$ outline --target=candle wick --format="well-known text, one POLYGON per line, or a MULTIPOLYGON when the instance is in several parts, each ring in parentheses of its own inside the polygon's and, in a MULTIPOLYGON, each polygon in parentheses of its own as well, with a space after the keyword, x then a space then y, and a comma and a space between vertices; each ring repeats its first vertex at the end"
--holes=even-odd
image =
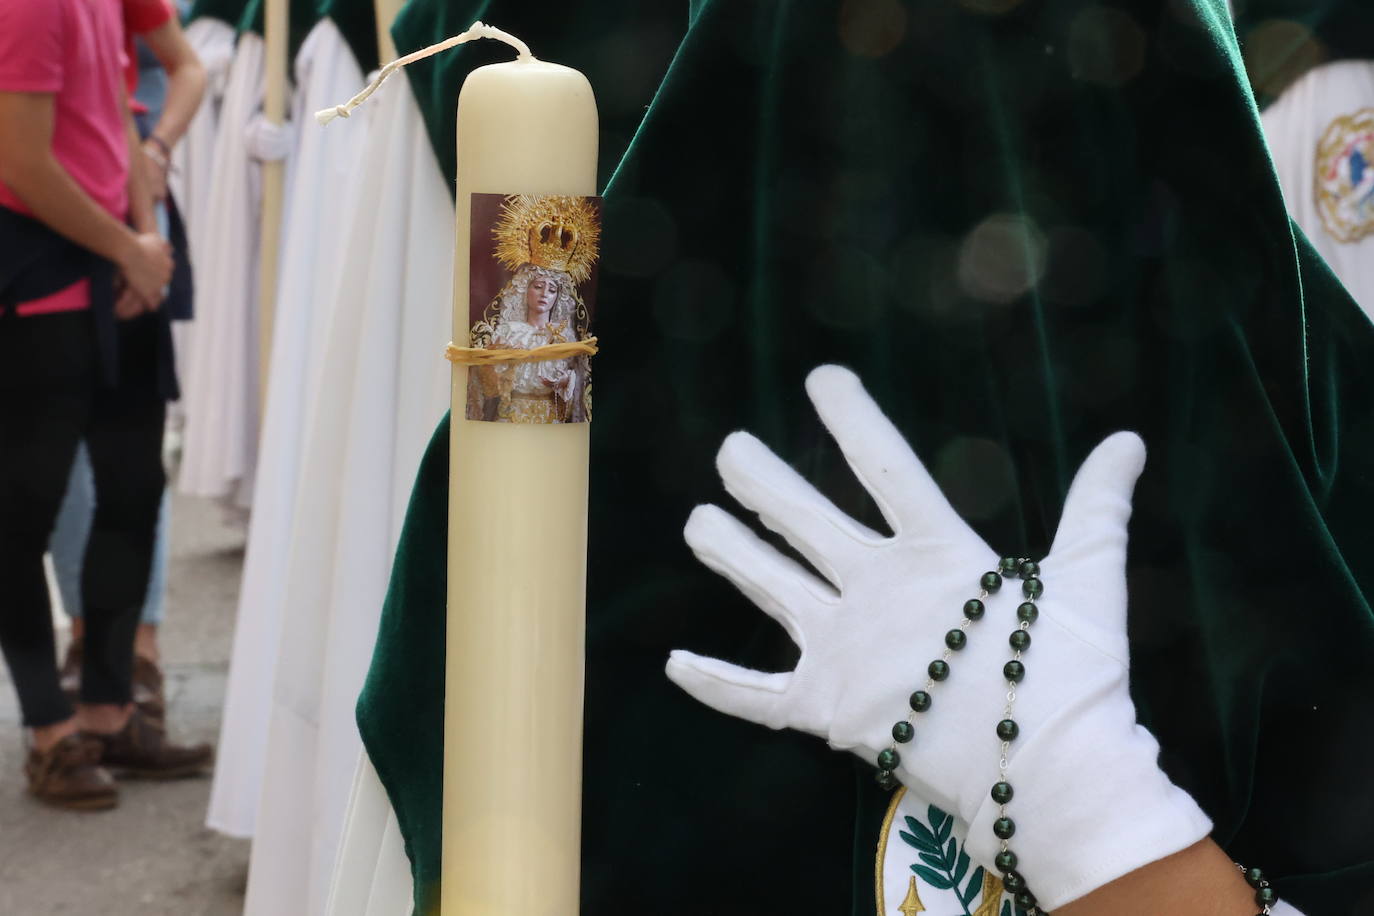
POLYGON ((517 51, 517 61, 526 62, 537 60, 525 42, 501 29, 476 21, 465 31, 442 41, 404 56, 387 64, 365 88, 346 103, 316 112, 315 117, 320 124, 326 125, 338 117, 348 118, 352 110, 358 107, 370 97, 390 75, 408 65, 439 53, 450 48, 481 38, 487 38, 503 42, 517 51))

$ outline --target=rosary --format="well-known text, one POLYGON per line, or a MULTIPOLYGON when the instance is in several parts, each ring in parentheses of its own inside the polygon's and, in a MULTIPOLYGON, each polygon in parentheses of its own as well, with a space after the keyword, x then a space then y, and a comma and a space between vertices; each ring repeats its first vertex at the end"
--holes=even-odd
MULTIPOLYGON (((1016 823, 1007 814, 1007 806, 1014 796, 1013 786, 1007 781, 1008 759, 1011 744, 1019 736, 1019 727, 1012 717, 1019 684, 1027 673, 1021 657, 1031 644, 1030 628, 1040 616, 1036 601, 1044 592, 1038 563, 1027 558, 1002 557, 997 569, 981 576, 979 596, 964 603, 961 624, 944 635, 945 648, 940 658, 929 663, 926 685, 910 694, 908 715, 892 726, 893 743, 877 755, 877 782, 884 789, 893 790, 899 783, 896 772, 901 760, 898 745, 909 743, 914 737, 916 717, 931 708, 934 685, 949 678, 951 657, 967 645, 967 630, 973 623, 982 619, 986 611, 985 601, 1002 587, 1004 577, 1018 576, 1022 581, 1023 602, 1017 608, 1018 625, 1007 638, 1013 655, 1001 670, 1008 687, 1003 717, 996 725, 996 734, 1000 742, 999 776, 989 795, 999 807, 999 815, 991 828, 1001 843, 994 864, 1001 873, 1003 887, 1010 893, 1017 908, 1030 916, 1051 916, 1041 908, 1025 879, 1016 869, 1018 860, 1009 843, 1016 831, 1016 823)), ((1278 896, 1259 868, 1247 869, 1237 864, 1247 882, 1255 891, 1255 903, 1263 909, 1256 916, 1269 916, 1278 896)))

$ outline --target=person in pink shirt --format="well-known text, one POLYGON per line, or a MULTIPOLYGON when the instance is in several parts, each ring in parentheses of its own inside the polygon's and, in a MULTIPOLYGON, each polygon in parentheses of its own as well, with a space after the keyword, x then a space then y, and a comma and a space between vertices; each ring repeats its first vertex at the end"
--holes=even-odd
POLYGON ((165 241, 153 231, 151 200, 140 169, 129 169, 139 145, 126 99, 122 0, 0 0, 0 642, 33 740, 25 766, 31 793, 48 803, 75 808, 110 808, 118 799, 108 766, 136 774, 164 776, 197 771, 209 761, 209 748, 180 748, 167 743, 161 723, 143 716, 130 704, 133 637, 146 586, 164 475, 159 452, 166 405, 158 377, 158 307, 173 267, 165 241), (42 559, 78 442, 85 439, 90 452, 99 502, 87 549, 83 586, 86 626, 81 701, 74 711, 60 689, 42 559))

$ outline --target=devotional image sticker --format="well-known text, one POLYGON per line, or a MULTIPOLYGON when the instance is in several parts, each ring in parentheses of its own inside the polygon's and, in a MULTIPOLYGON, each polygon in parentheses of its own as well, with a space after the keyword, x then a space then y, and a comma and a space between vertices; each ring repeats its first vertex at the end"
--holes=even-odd
POLYGON ((1374 108, 1364 108, 1352 114, 1337 117, 1326 129, 1318 143, 1315 173, 1316 204, 1324 226, 1333 237, 1342 242, 1356 242, 1374 233, 1374 108))
MULTIPOLYGON (((595 295, 602 203, 599 197, 472 194, 469 293, 470 347, 488 350, 525 351, 588 340, 595 295)), ((591 380, 588 354, 554 351, 547 360, 498 359, 469 366, 466 415, 469 420, 547 424, 585 422, 591 418, 591 380)))

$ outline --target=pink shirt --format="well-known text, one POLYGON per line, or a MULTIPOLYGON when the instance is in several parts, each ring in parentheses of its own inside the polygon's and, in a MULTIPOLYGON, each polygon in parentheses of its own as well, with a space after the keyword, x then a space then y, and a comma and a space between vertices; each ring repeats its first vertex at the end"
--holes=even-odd
MULTIPOLYGON (((50 93, 55 95, 55 117, 52 150, 58 161, 96 202, 122 222, 127 212, 128 141, 123 118, 124 42, 122 0, 0 0, 0 91, 50 93)), ((0 181, 0 205, 30 216, 32 212, 0 181)))
POLYGON ((125 49, 125 75, 127 94, 131 110, 137 114, 146 114, 149 110, 134 97, 138 86, 139 64, 134 41, 135 37, 156 30, 172 19, 174 12, 169 0, 122 0, 126 38, 125 49))

